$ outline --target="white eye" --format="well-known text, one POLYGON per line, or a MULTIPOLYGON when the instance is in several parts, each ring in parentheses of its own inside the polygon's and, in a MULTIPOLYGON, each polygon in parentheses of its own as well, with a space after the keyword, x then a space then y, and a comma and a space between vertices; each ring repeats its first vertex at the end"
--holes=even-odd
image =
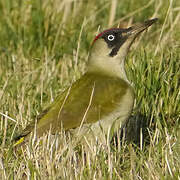
POLYGON ((115 36, 111 34, 109 35, 107 36, 109 37, 107 37, 109 41, 113 41, 115 38, 115 36))

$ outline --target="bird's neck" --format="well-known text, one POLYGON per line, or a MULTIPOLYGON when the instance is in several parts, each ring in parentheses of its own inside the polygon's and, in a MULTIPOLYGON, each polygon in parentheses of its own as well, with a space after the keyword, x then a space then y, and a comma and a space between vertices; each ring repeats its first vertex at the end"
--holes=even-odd
POLYGON ((90 57, 88 65, 87 72, 94 73, 104 74, 108 76, 117 77, 122 79, 126 81, 127 82, 129 82, 126 75, 124 63, 124 58, 119 59, 117 56, 117 58, 109 59, 109 57, 103 56, 105 57, 97 56, 93 56, 93 53, 90 57))

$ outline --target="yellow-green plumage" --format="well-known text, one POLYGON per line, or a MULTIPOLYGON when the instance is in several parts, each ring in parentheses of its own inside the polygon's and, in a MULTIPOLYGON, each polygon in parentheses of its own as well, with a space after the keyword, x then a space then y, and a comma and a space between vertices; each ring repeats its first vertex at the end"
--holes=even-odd
MULTIPOLYGON (((51 132, 55 133, 62 130, 60 129, 68 130, 74 128, 79 127, 83 119, 85 124, 94 123, 100 120, 105 118, 115 111, 115 110, 119 108, 121 98, 126 95, 127 91, 131 92, 132 96, 129 97, 130 105, 127 109, 127 113, 124 114, 129 114, 132 108, 133 102, 133 91, 129 84, 125 81, 117 77, 113 77, 105 75, 98 73, 99 74, 93 73, 86 73, 69 88, 57 97, 57 99, 48 107, 37 121, 37 135, 40 136, 51 128, 51 132), (87 111, 88 105, 89 109, 87 111), (86 110, 87 114, 85 116, 86 110)), ((26 128, 20 136, 25 136, 34 130, 35 121, 28 126, 26 128)), ((125 108, 128 104, 122 104, 125 108)))

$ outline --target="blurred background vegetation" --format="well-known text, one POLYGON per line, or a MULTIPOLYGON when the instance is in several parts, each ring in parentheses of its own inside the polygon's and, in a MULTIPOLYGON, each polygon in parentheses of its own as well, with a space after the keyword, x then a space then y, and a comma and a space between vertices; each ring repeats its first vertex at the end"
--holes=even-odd
MULTIPOLYGON (((0 114, 0 174, 3 179, 12 177, 16 175, 21 179, 25 173, 28 177, 39 178, 46 174, 50 177, 59 178, 57 177, 70 178, 83 178, 92 177, 96 178, 115 179, 128 178, 135 179, 164 179, 176 179, 180 178, 179 173, 180 162, 179 153, 180 125, 179 121, 180 115, 180 39, 180 1, 176 0, 102 0, 102 1, 90 0, 0 0, 0 114), (142 114, 148 132, 149 146, 140 151, 133 149, 130 145, 124 146, 124 150, 109 153, 100 148, 98 156, 96 158, 92 152, 89 156, 91 164, 90 168, 85 162, 77 167, 71 167, 71 161, 65 161, 63 170, 56 172, 62 165, 59 161, 52 165, 48 166, 47 161, 37 162, 45 164, 45 167, 40 165, 33 166, 34 161, 32 156, 21 158, 19 157, 15 159, 12 152, 5 156, 3 154, 9 151, 13 136, 22 129, 41 112, 46 105, 53 101, 57 94, 61 92, 72 82, 78 78, 85 70, 91 43, 98 32, 111 27, 128 27, 134 23, 141 22, 154 17, 159 18, 158 22, 138 39, 131 49, 126 66, 127 73, 130 80, 134 86, 136 94, 136 101, 133 116, 139 117, 138 114, 142 114), (111 160, 111 165, 106 162, 109 157, 111 160)), ((72 154, 69 159, 76 157, 76 154, 72 154)), ((40 150, 38 153, 43 154, 40 150)))

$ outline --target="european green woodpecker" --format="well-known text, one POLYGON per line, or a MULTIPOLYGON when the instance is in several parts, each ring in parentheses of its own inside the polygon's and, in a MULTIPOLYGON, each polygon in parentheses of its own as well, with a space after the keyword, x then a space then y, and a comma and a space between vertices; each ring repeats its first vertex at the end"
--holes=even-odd
POLYGON ((81 78, 75 82, 61 94, 56 99, 39 117, 37 120, 29 124, 15 140, 18 140, 16 144, 20 144, 25 139, 29 137, 30 133, 35 131, 38 137, 49 131, 53 134, 57 133, 63 130, 71 132, 76 136, 88 137, 91 136, 100 141, 104 141, 106 137, 112 137, 108 135, 113 135, 128 118, 133 108, 134 100, 134 92, 127 78, 125 70, 125 60, 130 47, 138 35, 145 30, 155 22, 158 20, 155 18, 125 29, 119 28, 114 28, 106 30, 95 37, 91 50, 87 66, 87 70, 81 78))

